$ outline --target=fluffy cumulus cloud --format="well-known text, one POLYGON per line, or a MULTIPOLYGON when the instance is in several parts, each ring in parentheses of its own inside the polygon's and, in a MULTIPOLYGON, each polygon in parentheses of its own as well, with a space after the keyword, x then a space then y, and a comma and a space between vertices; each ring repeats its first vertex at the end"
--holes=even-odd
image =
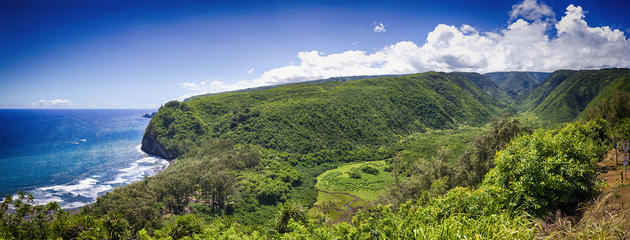
POLYGON ((37 101, 32 103, 32 106, 39 107, 72 107, 77 106, 69 100, 63 99, 62 99, 42 100, 44 99, 37 101))
POLYGON ((555 15, 550 7, 543 3, 537 3, 537 0, 525 0, 518 4, 513 5, 510 14, 510 19, 513 20, 519 18, 523 18, 528 20, 537 21, 542 19, 546 17, 554 17, 555 15))
POLYGON ((326 54, 316 51, 298 52, 299 63, 268 70, 255 79, 228 85, 220 81, 184 82, 181 86, 197 93, 216 92, 260 86, 295 82, 341 76, 391 74, 403 74, 430 71, 472 71, 476 72, 509 71, 553 71, 559 69, 589 69, 611 67, 630 67, 630 42, 623 31, 606 26, 598 27, 589 26, 585 19, 585 11, 579 6, 569 5, 563 15, 558 21, 548 6, 533 0, 527 0, 514 6, 510 14, 512 19, 505 29, 492 32, 481 32, 469 25, 454 26, 441 24, 436 26, 428 35, 425 42, 421 44, 410 41, 402 41, 373 52, 354 50, 330 54, 326 54), (550 35, 551 29, 556 29, 556 35, 550 35))
POLYGON ((378 33, 382 32, 386 32, 387 31, 383 23, 377 23, 379 24, 374 23, 373 32, 378 33))

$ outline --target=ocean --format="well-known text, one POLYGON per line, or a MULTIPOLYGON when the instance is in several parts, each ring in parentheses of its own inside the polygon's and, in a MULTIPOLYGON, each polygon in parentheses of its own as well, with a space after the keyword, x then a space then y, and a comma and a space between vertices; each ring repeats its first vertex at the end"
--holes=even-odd
POLYGON ((59 202, 62 207, 67 209, 80 207, 95 201, 97 197, 120 186, 135 182, 164 170, 168 165, 168 161, 143 153, 140 148, 143 133, 150 119, 141 116, 146 113, 150 113, 155 110, 124 110, 50 109, 0 109, 0 195, 14 194, 21 190, 32 193, 36 204, 42 204, 53 201, 59 202))

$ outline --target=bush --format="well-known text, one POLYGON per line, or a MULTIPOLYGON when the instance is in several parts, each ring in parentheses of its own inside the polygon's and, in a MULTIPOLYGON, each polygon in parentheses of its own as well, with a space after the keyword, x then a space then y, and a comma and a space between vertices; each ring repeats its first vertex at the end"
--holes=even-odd
POLYGON ((361 171, 368 174, 377 175, 379 173, 378 169, 375 168, 371 166, 367 165, 366 165, 361 168, 361 171))
POLYGON ((542 131, 537 131, 532 135, 520 137, 511 142, 503 151, 498 152, 495 162, 496 167, 489 172, 484 181, 484 187, 497 187, 504 191, 503 199, 508 199, 507 204, 513 207, 522 207, 526 210, 537 215, 557 209, 572 212, 577 205, 593 196, 596 192, 595 178, 597 174, 595 164, 606 150, 602 137, 605 123, 602 119, 585 123, 570 124, 555 134, 552 130, 542 131))
POLYGON ((614 127, 613 131, 614 131, 613 135, 617 138, 621 140, 630 141, 630 118, 625 118, 627 119, 622 120, 614 127))
POLYGON ((168 235, 174 239, 178 239, 182 238, 186 236, 191 236, 202 232, 203 224, 203 220, 192 214, 180 216, 176 217, 174 224, 167 226, 168 235))
POLYGON ((348 174, 350 178, 359 179, 361 178, 361 176, 360 172, 354 171, 349 171, 348 174))

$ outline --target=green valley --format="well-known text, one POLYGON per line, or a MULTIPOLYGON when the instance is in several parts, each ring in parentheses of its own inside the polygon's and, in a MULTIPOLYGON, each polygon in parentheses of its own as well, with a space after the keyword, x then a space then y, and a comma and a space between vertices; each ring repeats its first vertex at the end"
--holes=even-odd
POLYGON ((630 131, 630 69, 604 69, 582 71, 559 70, 550 74, 529 72, 489 73, 485 74, 429 72, 407 75, 343 78, 205 95, 164 103, 147 127, 142 144, 143 151, 168 159, 175 159, 164 172, 107 193, 78 213, 70 214, 54 205, 31 207, 27 196, 6 199, 1 206, 0 238, 30 238, 185 239, 458 239, 465 238, 504 239, 629 237, 621 219, 612 224, 602 217, 579 222, 585 212, 590 212, 606 191, 598 180, 597 163, 604 159, 614 141, 630 131), (576 225, 571 229, 550 222, 563 220, 570 215, 576 225), (46 225, 44 232, 25 232, 21 226, 46 225), (10 203, 22 210, 10 212, 10 203))

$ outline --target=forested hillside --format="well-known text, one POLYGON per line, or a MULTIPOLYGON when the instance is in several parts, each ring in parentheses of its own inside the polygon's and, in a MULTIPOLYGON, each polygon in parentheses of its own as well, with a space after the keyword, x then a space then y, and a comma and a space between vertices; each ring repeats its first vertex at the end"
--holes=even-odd
POLYGON ((621 91, 628 91, 630 88, 630 69, 604 69, 600 70, 583 70, 579 71, 565 70, 556 71, 542 84, 532 92, 522 103, 519 108, 524 111, 528 111, 533 113, 544 120, 556 122, 565 122, 573 120, 577 117, 590 105, 595 105, 601 100, 611 96, 614 92, 621 91))
POLYGON ((490 73, 483 74, 483 76, 493 81, 496 85, 505 90, 510 97, 514 99, 519 99, 526 96, 533 90, 546 80, 550 75, 550 73, 540 72, 492 72, 490 73))
POLYGON ((168 158, 173 158, 185 153, 187 141, 196 142, 200 139, 213 138, 229 139, 242 144, 255 144, 267 148, 296 153, 307 153, 339 149, 352 149, 359 145, 376 146, 394 141, 396 136, 424 130, 425 128, 438 129, 454 128, 460 125, 481 126, 500 112, 498 102, 488 95, 474 82, 459 73, 430 73, 339 82, 328 82, 312 84, 296 84, 258 91, 223 94, 194 99, 184 102, 170 102, 164 105, 150 123, 145 134, 146 143, 142 150, 168 158), (151 147, 156 141, 163 149, 151 147))
POLYGON ((514 102, 514 96, 510 95, 509 91, 504 88, 499 87, 496 83, 486 76, 478 73, 463 72, 459 74, 461 74, 472 81, 485 92, 485 93, 494 98, 501 107, 505 107, 514 102))

